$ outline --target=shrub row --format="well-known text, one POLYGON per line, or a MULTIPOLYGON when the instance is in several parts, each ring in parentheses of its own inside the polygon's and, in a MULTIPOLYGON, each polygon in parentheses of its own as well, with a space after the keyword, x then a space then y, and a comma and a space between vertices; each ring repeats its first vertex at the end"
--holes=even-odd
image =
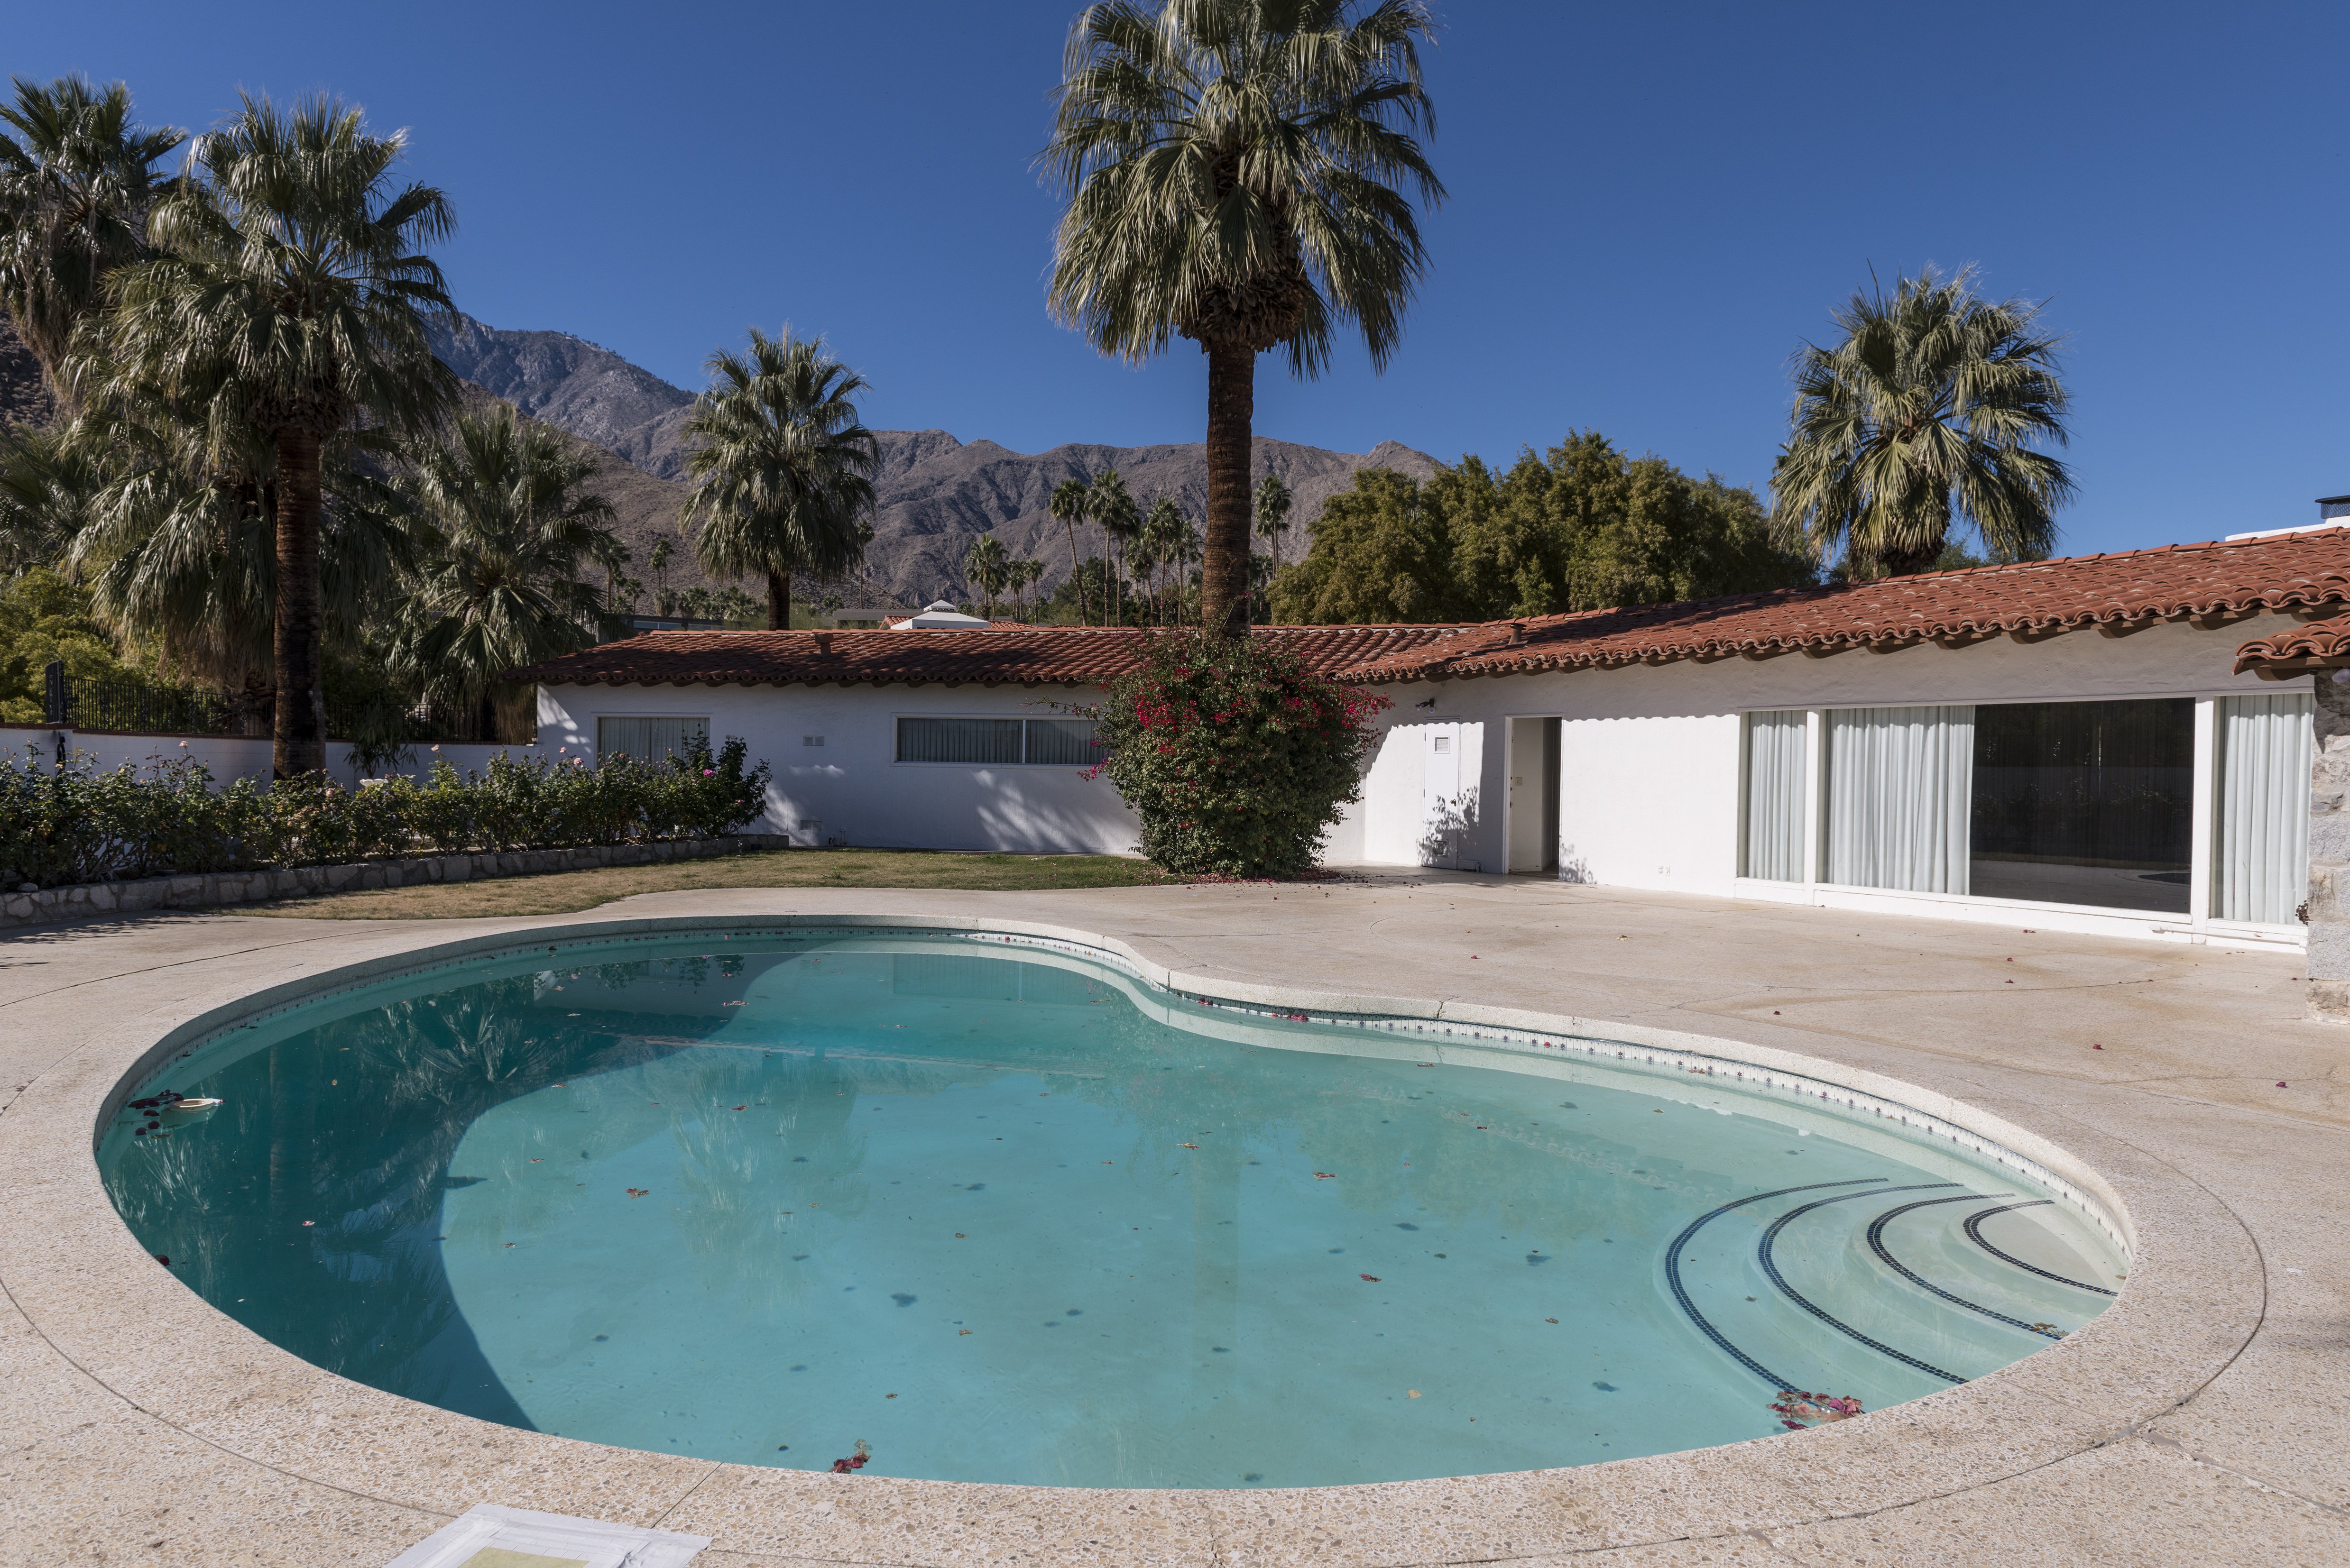
POLYGON ((745 742, 730 737, 714 757, 705 745, 651 764, 615 753, 588 764, 500 755, 481 774, 438 762, 422 781, 397 778, 347 791, 324 774, 266 784, 244 778, 219 788, 207 769, 189 758, 99 773, 86 763, 54 768, 36 761, 0 758, 0 888, 47 887, 152 877, 342 863, 382 857, 543 848, 714 836, 745 826, 764 811, 769 764, 745 770, 745 742))

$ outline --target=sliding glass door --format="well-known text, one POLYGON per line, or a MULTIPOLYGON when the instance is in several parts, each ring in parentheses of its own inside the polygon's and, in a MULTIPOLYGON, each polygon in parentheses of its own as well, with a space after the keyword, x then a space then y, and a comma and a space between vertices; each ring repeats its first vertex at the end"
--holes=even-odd
POLYGON ((2194 785, 2194 702, 2179 700, 1984 705, 1976 709, 1970 867, 1972 891, 1980 896, 2180 914, 2189 913, 2194 785))
POLYGON ((2208 699, 2210 732, 2199 778, 2196 699, 2172 699, 1753 711, 1744 716, 1739 875, 1750 878, 2079 906, 2253 925, 2292 926, 2306 893, 2313 699, 2297 693, 2208 699), (1822 723, 1824 776, 1817 781, 1820 865, 1805 864, 1808 722, 1822 723), (2204 867, 2196 866, 2199 799, 2212 815, 2204 867), (2209 871, 2209 908, 2191 909, 2199 869, 2209 871))

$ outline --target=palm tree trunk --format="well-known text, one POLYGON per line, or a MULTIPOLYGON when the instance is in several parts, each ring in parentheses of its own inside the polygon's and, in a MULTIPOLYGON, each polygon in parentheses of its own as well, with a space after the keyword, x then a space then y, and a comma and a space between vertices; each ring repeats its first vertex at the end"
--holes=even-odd
POLYGON ((790 573, 771 572, 767 573, 768 615, 768 628, 772 630, 789 630, 791 592, 790 573))
POLYGON ((283 431, 275 441, 278 479, 276 512, 276 594, 274 639, 273 773, 279 779, 322 771, 326 765, 321 659, 322 604, 320 568, 320 526, 322 509, 322 444, 317 434, 283 431))
POLYGON ((1206 441, 1209 483, 1201 615, 1202 627, 1222 635, 1240 635, 1249 625, 1248 579, 1249 534, 1253 510, 1248 483, 1253 441, 1254 351, 1245 346, 1211 342, 1206 346, 1209 361, 1209 411, 1206 441))
POLYGON ((1073 516, 1066 521, 1072 563, 1072 580, 1076 591, 1081 625, 1090 624, 1087 607, 1086 586, 1083 580, 1075 525, 1076 520, 1073 516))

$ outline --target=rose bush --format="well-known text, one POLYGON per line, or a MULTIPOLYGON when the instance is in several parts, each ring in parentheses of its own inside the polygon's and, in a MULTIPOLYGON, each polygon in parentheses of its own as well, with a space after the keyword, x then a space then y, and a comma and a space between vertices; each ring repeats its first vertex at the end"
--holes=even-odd
POLYGON ((1361 765, 1378 740, 1373 716, 1389 705, 1386 699, 1319 677, 1271 638, 1191 632, 1153 639, 1140 668, 1109 684, 1103 703, 1079 711, 1096 721, 1104 772, 1142 820, 1142 853, 1177 875, 1293 877, 1314 866, 1322 836, 1360 795, 1361 765))
POLYGON ((764 813, 770 766, 746 767, 746 744, 731 736, 715 754, 701 742, 686 753, 649 764, 615 753, 597 762, 497 755, 480 774, 438 761, 421 780, 398 777, 351 792, 322 774, 268 784, 243 778, 219 789, 203 765, 183 756, 100 773, 88 766, 0 757, 0 887, 12 890, 27 880, 42 887, 157 876, 342 863, 374 858, 707 837, 741 828, 764 813))

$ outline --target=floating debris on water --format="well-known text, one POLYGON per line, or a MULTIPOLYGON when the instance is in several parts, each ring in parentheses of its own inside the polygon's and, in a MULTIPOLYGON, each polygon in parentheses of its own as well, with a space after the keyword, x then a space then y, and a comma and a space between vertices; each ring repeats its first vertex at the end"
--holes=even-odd
POLYGON ((1790 1430, 1804 1430, 1809 1427, 1848 1418, 1864 1413, 1862 1400, 1852 1397, 1833 1397, 1810 1392, 1782 1389, 1778 1397, 1768 1407, 1781 1417, 1781 1425, 1790 1430))

